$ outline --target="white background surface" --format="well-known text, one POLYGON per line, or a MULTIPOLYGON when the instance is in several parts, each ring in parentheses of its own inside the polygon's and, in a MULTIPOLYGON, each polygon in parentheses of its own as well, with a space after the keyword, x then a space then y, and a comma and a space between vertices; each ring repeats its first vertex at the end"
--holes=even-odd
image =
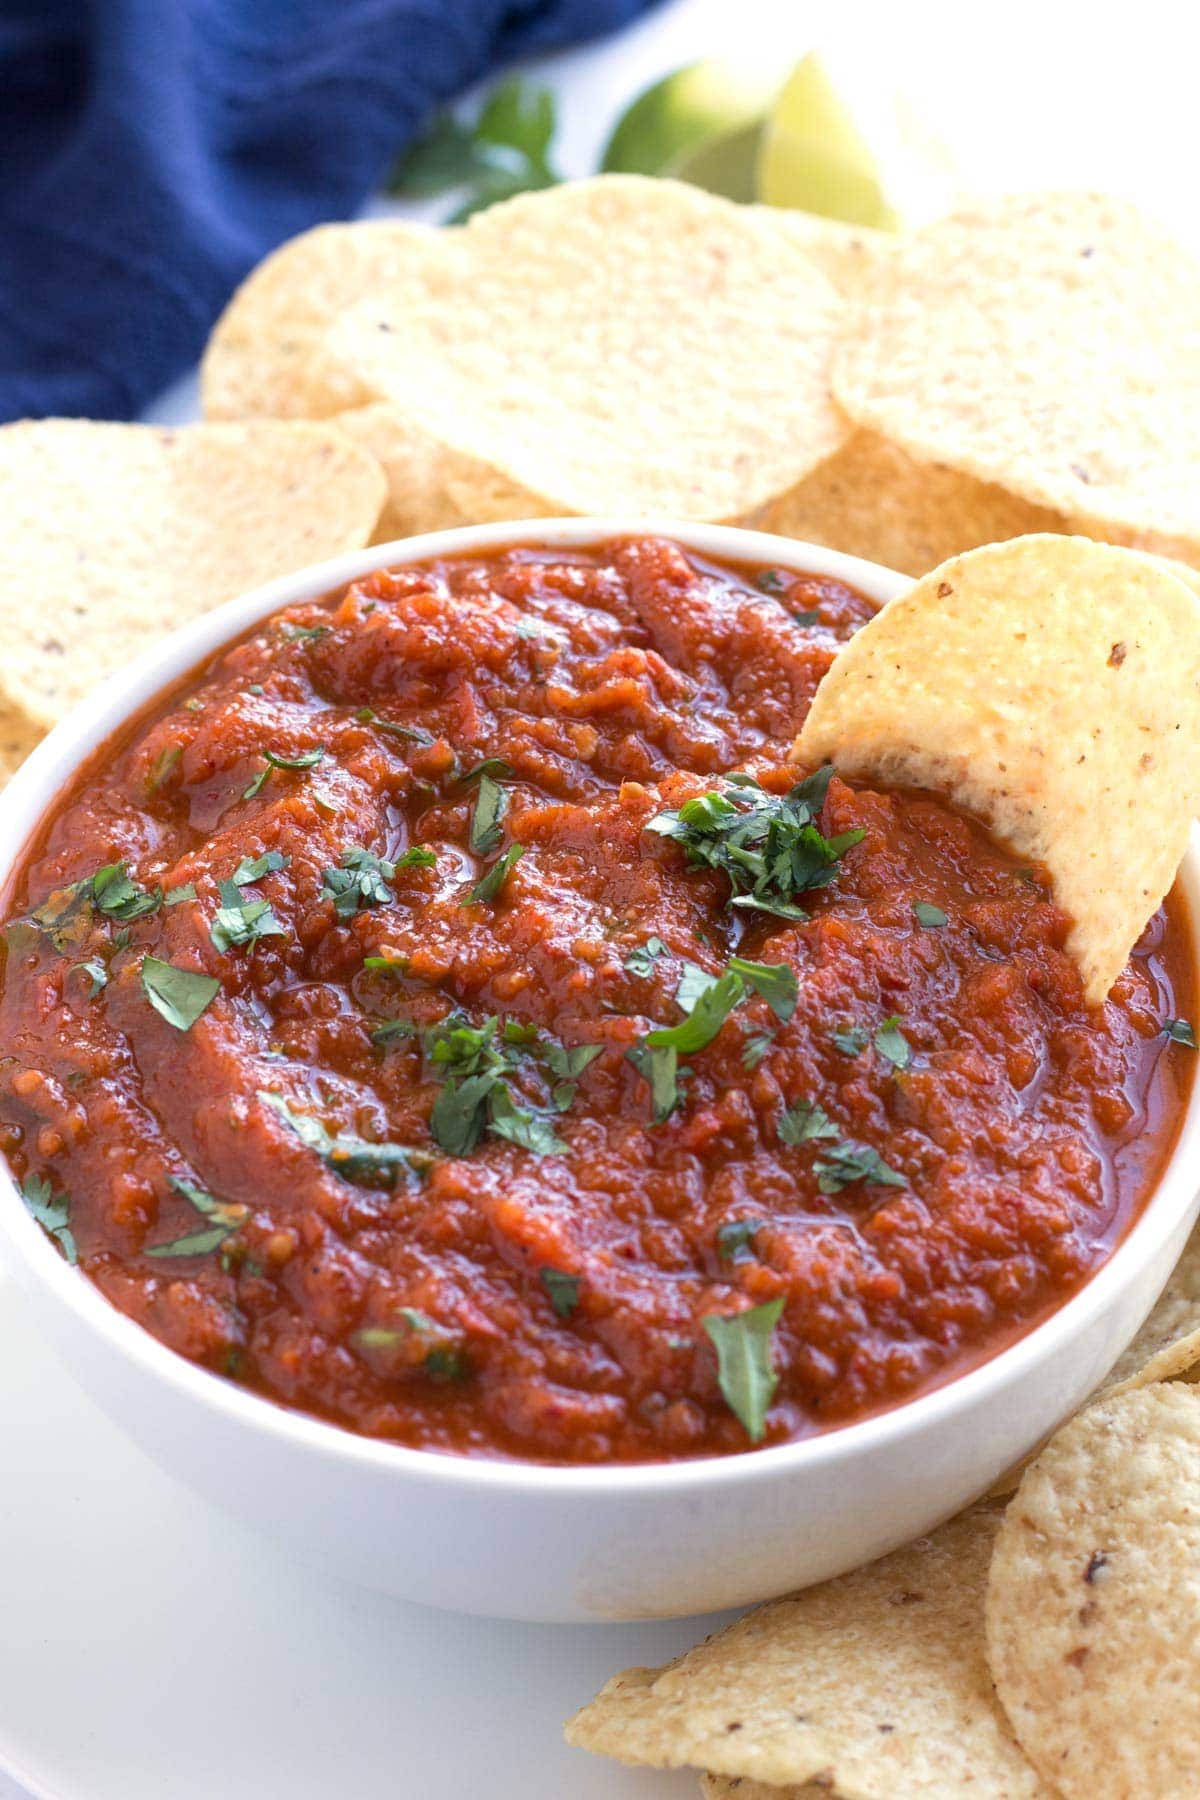
MULTIPOLYGON (((294 1564, 170 1484, 84 1400, 30 1332, 10 1286, 0 1280, 0 1800, 23 1794, 15 1775, 46 1800, 294 1800, 628 1800, 695 1794, 693 1778, 629 1772, 565 1750, 559 1722, 624 1663, 660 1661, 701 1636, 706 1622, 570 1630, 478 1622, 423 1611, 342 1587, 294 1564)), ((1195 142, 1197 28, 1181 0, 1145 0, 1135 7, 1024 0, 986 8, 953 3, 811 5, 795 0, 674 0, 617 39, 542 64, 560 96, 559 164, 570 174, 590 173, 615 115, 644 83, 700 54, 733 52, 782 71, 817 41, 899 86, 954 153, 966 183, 988 189, 1074 184, 1108 188, 1141 200, 1200 248, 1195 142)), ((195 382, 181 382, 147 416, 178 421, 195 415, 195 382)))

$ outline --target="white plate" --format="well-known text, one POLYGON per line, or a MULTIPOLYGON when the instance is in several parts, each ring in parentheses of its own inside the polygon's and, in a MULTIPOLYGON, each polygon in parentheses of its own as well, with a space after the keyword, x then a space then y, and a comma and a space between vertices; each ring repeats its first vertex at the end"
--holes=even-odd
POLYGON ((314 1571, 209 1508, 160 1473, 84 1396, 36 1334, 11 1283, 0 1277, 0 1765, 43 1800, 373 1800, 391 1794, 410 1800, 695 1800, 695 1777, 627 1770, 565 1747, 562 1720, 624 1665, 662 1661, 695 1642, 725 1617, 612 1627, 545 1627, 479 1620, 423 1609, 350 1587, 314 1571))

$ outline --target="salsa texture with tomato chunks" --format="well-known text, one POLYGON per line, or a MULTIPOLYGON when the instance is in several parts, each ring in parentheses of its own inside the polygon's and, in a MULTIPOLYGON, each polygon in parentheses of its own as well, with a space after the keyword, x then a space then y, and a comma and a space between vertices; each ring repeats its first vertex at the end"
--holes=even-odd
POLYGON ((269 619, 156 702, 94 757, 50 816, 8 895, 0 1015, 0 1142, 34 1217, 109 1300, 174 1351, 258 1393, 377 1438, 443 1451, 583 1464, 726 1454, 800 1437, 894 1406, 993 1354, 1080 1287, 1135 1217, 1172 1144, 1191 1078, 1191 988, 1174 901, 1154 920, 1104 1008, 1088 1011, 1045 878, 930 795, 862 789, 782 761, 825 668, 871 607, 838 581, 709 563, 649 538, 572 554, 523 548, 383 572, 269 619))

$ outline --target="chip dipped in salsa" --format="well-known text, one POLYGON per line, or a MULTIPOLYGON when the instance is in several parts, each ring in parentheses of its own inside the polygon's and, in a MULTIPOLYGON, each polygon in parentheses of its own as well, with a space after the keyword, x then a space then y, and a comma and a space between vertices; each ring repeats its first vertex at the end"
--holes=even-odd
POLYGON ((825 670, 874 608, 841 582, 772 568, 708 563, 659 538, 570 553, 528 547, 383 571, 270 618, 156 701, 89 761, 42 828, 9 892, 0 1023, 0 1142, 34 1216, 111 1302, 176 1352, 260 1394, 375 1438, 442 1451, 580 1464, 696 1457, 796 1439, 895 1406, 994 1354, 1078 1290, 1135 1219, 1170 1151, 1190 1084, 1192 991, 1180 902, 1167 900, 1102 1006, 1089 1006, 1047 875, 931 793, 855 785, 784 759, 825 670))

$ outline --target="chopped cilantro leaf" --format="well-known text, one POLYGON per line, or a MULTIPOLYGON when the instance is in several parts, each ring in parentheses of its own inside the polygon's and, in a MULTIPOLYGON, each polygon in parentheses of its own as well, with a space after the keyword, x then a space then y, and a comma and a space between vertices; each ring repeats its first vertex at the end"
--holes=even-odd
POLYGON ((852 1026, 834 1031, 831 1035, 833 1044, 840 1053, 849 1057, 857 1057, 866 1047, 869 1040, 869 1034, 865 1027, 852 1026))
POLYGON ((778 1017, 790 1016, 789 1004, 794 1011, 794 997, 788 994, 788 983, 795 987, 795 975, 784 965, 764 965, 735 958, 726 972, 716 978, 692 964, 686 964, 675 998, 688 1013, 679 1025, 653 1028, 626 1056, 651 1085, 653 1123, 663 1123, 678 1103, 678 1057, 692 1055, 705 1048, 714 1038, 729 1015, 746 997, 747 980, 764 993, 778 1017))
MULTIPOLYGON (((472 1026, 460 1015, 454 1014, 424 1034, 424 1053, 443 1083, 431 1111, 430 1128, 436 1142, 450 1155, 466 1156, 476 1147, 486 1129, 536 1155, 562 1154, 566 1147, 555 1131, 552 1116, 545 1108, 530 1106, 514 1098, 507 1084, 526 1058, 544 1062, 555 1075, 576 1076, 591 1062, 602 1046, 579 1046, 569 1050, 553 1041, 539 1042, 536 1028, 509 1019, 501 1034, 497 1017, 489 1017, 482 1026, 472 1026)), ((572 1084, 567 1100, 568 1106, 575 1092, 572 1084)), ((556 1110, 566 1110, 558 1100, 556 1110)))
POLYGON ((480 1141, 487 1122, 487 1105, 493 1090, 502 1078, 500 1073, 489 1070, 462 1078, 452 1077, 446 1079, 434 1102, 430 1118, 430 1129, 437 1144, 451 1156, 462 1157, 470 1154, 480 1141))
POLYGON ((43 1230, 56 1244, 69 1264, 77 1265, 78 1257, 76 1243, 69 1224, 70 1200, 66 1194, 55 1194, 50 1181, 44 1177, 28 1175, 21 1184, 20 1190, 27 1209, 43 1230))
POLYGON ((48 934, 57 949, 65 950, 72 941, 78 941, 91 913, 98 912, 109 919, 127 923, 157 911, 164 901, 161 888, 143 889, 130 878, 125 861, 103 866, 84 879, 52 892, 45 902, 31 912, 31 921, 48 934))
POLYGON ((486 904, 496 900, 512 869, 524 854, 524 846, 513 843, 471 889, 467 897, 466 904, 486 904))
POLYGON ((538 1156, 565 1154, 567 1146, 555 1133, 551 1120, 544 1114, 517 1104, 506 1086, 497 1083, 489 1095, 489 1128, 498 1135, 538 1156))
POLYGON ((315 1117, 294 1112, 279 1093, 260 1090, 258 1096, 300 1139, 305 1146, 316 1153, 334 1173, 350 1184, 365 1186, 394 1186, 399 1173, 421 1173, 429 1159, 422 1153, 397 1144, 372 1142, 347 1134, 334 1135, 315 1117))
POLYGON ((744 1067, 749 1071, 755 1069, 774 1043, 775 1034, 769 1030, 749 1036, 743 1048, 741 1060, 744 1067))
POLYGON ((285 624, 281 628, 282 635, 287 641, 318 642, 331 635, 331 627, 326 625, 312 626, 285 624))
POLYGON ((858 1181, 876 1185, 901 1187, 907 1185, 906 1177, 883 1162, 875 1148, 843 1140, 830 1148, 813 1164, 821 1193, 835 1193, 858 1181))
POLYGON ((235 948, 250 948, 268 936, 287 936, 287 928, 276 916, 269 901, 262 898, 245 900, 235 878, 219 882, 218 891, 221 903, 214 916, 210 929, 211 941, 217 950, 227 954, 235 948))
POLYGON ((942 908, 927 902, 919 901, 913 904, 913 912, 918 924, 927 929, 935 929, 946 925, 948 921, 948 916, 942 908))
POLYGON ((130 879, 124 861, 98 869, 91 879, 91 897, 98 910, 107 916, 125 923, 157 911, 162 902, 161 889, 148 890, 140 888, 130 879))
POLYGON ((579 1304, 581 1277, 544 1266, 539 1270, 539 1279, 549 1298, 558 1318, 568 1318, 579 1304))
POLYGON ((690 1013, 701 996, 710 989, 718 978, 690 961, 685 961, 680 979, 675 991, 674 998, 677 1005, 686 1012, 690 1013))
POLYGON ((1162 1031, 1170 1040, 1194 1049, 1198 1048, 1194 1029, 1190 1022, 1182 1018, 1164 1020, 1162 1031))
POLYGON ((177 1193, 188 1200, 203 1217, 213 1221, 209 1229, 189 1234, 165 1244, 148 1247, 144 1254, 154 1258, 172 1258, 210 1254, 244 1224, 248 1216, 248 1208, 243 1205, 221 1202, 201 1188, 175 1177, 170 1177, 170 1183, 177 1193))
POLYGON ((764 593, 776 595, 786 591, 791 584, 791 578, 775 567, 761 570, 754 578, 755 586, 764 593))
POLYGON ((166 891, 163 898, 164 906, 171 907, 184 902, 195 901, 197 897, 195 884, 190 882, 185 884, 181 884, 166 891))
POLYGON ((702 1322, 718 1356, 718 1382, 725 1401, 744 1426, 752 1443, 758 1443, 765 1434, 766 1416, 779 1382, 771 1364, 771 1337, 784 1309, 783 1296, 734 1315, 708 1315, 702 1322))
POLYGON ((651 936, 642 944, 631 950, 623 965, 624 971, 639 978, 650 978, 657 959, 667 953, 667 947, 661 939, 656 936, 651 936))
POLYGON ((459 777, 459 784, 464 786, 472 784, 485 778, 497 780, 511 780, 514 776, 515 772, 511 764, 504 759, 493 757, 489 757, 482 760, 459 777))
POLYGON ((686 1019, 676 1026, 656 1028, 647 1034, 643 1042, 651 1048, 672 1048, 679 1054, 691 1055, 701 1050, 712 1041, 731 1012, 744 997, 745 989, 741 976, 732 970, 714 980, 698 994, 686 1019))
POLYGON ((767 1004, 780 1021, 786 1023, 794 1014, 798 998, 798 982, 794 971, 788 964, 770 965, 733 956, 728 967, 740 976, 767 1004))
POLYGON ((363 909, 390 904, 396 897, 386 883, 394 877, 396 866, 393 862, 379 857, 359 846, 350 846, 343 850, 339 869, 325 868, 322 872, 321 898, 332 900, 337 918, 347 920, 363 909))
POLYGON ((181 762, 182 750, 181 745, 175 744, 167 747, 159 753, 146 782, 146 789, 148 796, 157 793, 168 781, 181 762))
POLYGON ((741 1219, 727 1222, 718 1227, 716 1234, 716 1244, 718 1255, 721 1261, 734 1264, 750 1260, 754 1238, 762 1223, 760 1219, 741 1219))
POLYGON ((435 742, 434 737, 425 729, 387 720, 378 715, 371 706, 363 706, 355 715, 357 722, 374 726, 377 730, 412 742, 421 747, 428 747, 435 742))
POLYGON ((876 1029, 873 1040, 876 1051, 899 1070, 909 1066, 912 1058, 911 1047, 900 1029, 900 1015, 891 1015, 876 1029))
POLYGON ((189 1030, 220 990, 220 981, 197 971, 180 968, 166 961, 146 955, 141 966, 141 984, 146 997, 155 1010, 171 1025, 181 1031, 189 1030))
POLYGON ((319 765, 326 753, 322 747, 291 757, 280 755, 269 749, 262 751, 266 765, 244 790, 243 798, 247 800, 254 798, 262 791, 273 770, 309 771, 319 765))
POLYGON ((372 1028, 369 1033, 371 1041, 375 1046, 383 1047, 412 1038, 415 1034, 415 1028, 411 1020, 396 1018, 383 1021, 372 1028))
POLYGON ((489 855, 498 848, 503 836, 502 821, 508 808, 509 796, 490 774, 479 775, 476 800, 471 814, 469 830, 469 844, 472 851, 479 855, 489 855))
POLYGON ((659 1125, 667 1120, 678 1104, 678 1052, 673 1046, 652 1046, 646 1038, 626 1052, 627 1058, 650 1085, 652 1122, 659 1125))
POLYGON ((360 1329, 354 1336, 355 1346, 368 1352, 397 1353, 402 1366, 415 1360, 419 1361, 425 1373, 435 1380, 457 1381, 469 1373, 469 1366, 462 1346, 453 1333, 438 1324, 420 1309, 402 1306, 396 1311, 400 1326, 370 1326, 360 1329))
POLYGON ((370 955, 363 958, 363 967, 367 972, 402 976, 407 969, 407 958, 382 955, 370 955))
POLYGON ((257 882, 269 873, 278 872, 288 868, 291 858, 277 851, 270 850, 254 858, 244 858, 239 864, 232 877, 232 882, 239 887, 257 882))
POLYGON ((786 1144, 795 1146, 808 1141, 838 1138, 838 1128, 819 1104, 801 1100, 784 1112, 779 1121, 779 1137, 786 1144))
POLYGON ((109 978, 106 966, 97 956, 90 959, 74 964, 71 969, 81 971, 89 977, 90 983, 88 998, 93 1000, 107 984, 109 978))
POLYGON ((599 1044, 581 1045, 568 1048, 552 1040, 546 1040, 541 1048, 541 1056, 552 1073, 560 1077, 573 1080, 583 1073, 601 1052, 603 1046, 599 1044))

